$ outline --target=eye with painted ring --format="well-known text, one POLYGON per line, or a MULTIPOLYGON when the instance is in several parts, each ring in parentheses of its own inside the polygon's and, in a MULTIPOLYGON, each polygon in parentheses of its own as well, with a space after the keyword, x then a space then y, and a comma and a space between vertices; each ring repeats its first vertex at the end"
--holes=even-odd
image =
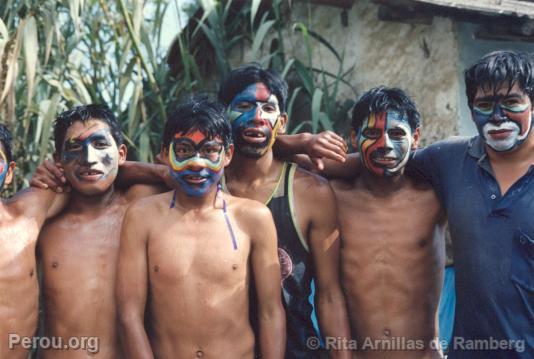
POLYGON ((404 129, 400 128, 396 128, 388 130, 388 136, 393 139, 403 139, 407 134, 404 129))
POLYGON ((261 108, 263 112, 270 113, 274 113, 279 111, 277 106, 271 103, 259 103, 259 105, 261 108))
POLYGON ((256 104, 248 102, 238 102, 233 108, 233 110, 243 112, 247 112, 253 109, 256 105, 256 104))
POLYGON ((382 135, 382 131, 378 129, 374 128, 366 128, 362 131, 362 135, 367 138, 372 139, 377 139, 382 135))
POLYGON ((107 140, 103 139, 99 139, 92 142, 93 147, 97 149, 104 149, 111 146, 111 145, 107 140))
POLYGON ((77 142, 67 142, 64 147, 64 150, 70 152, 81 151, 83 146, 82 145, 81 143, 77 142))
POLYGON ((486 101, 481 101, 479 102, 475 102, 474 105, 474 109, 479 112, 484 114, 488 114, 488 115, 492 113, 494 108, 495 104, 494 102, 486 101))

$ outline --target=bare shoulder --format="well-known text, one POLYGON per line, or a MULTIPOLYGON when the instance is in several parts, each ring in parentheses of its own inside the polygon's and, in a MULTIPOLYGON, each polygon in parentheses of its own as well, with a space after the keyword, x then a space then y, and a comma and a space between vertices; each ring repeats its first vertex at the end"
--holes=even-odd
POLYGON ((233 196, 225 193, 224 197, 227 202, 228 210, 234 215, 236 219, 243 228, 247 228, 252 231, 256 231, 264 226, 266 222, 269 223, 273 222, 271 212, 269 208, 261 202, 245 198, 233 196))
POLYGON ((335 180, 330 180, 329 182, 332 188, 336 194, 339 193, 345 192, 354 189, 354 182, 353 180, 341 179, 333 179, 335 180))
POLYGON ((128 220, 142 219, 146 222, 146 218, 152 218, 159 215, 164 209, 169 209, 172 201, 173 195, 173 191, 169 191, 171 192, 167 192, 154 195, 150 195, 135 199, 130 202, 127 210, 128 220))
POLYGON ((298 167, 295 174, 293 187, 297 201, 310 202, 316 202, 317 200, 326 199, 333 196, 332 188, 328 180, 321 176, 298 167))
POLYGON ((51 199, 58 195, 58 194, 50 190, 39 189, 31 187, 18 191, 15 195, 4 202, 12 215, 17 216, 35 217, 46 216, 46 210, 40 206, 41 202, 51 199))
POLYGON ((158 185, 140 184, 135 184, 128 188, 125 192, 125 197, 128 202, 132 202, 145 197, 156 195, 164 193, 169 190, 163 186, 158 185))

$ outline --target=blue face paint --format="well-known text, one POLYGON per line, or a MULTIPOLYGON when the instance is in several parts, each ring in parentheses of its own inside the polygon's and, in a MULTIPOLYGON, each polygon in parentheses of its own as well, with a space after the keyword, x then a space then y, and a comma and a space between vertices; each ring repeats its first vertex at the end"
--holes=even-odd
MULTIPOLYGON (((117 172, 117 166, 114 166, 114 158, 116 158, 117 148, 109 130, 105 129, 100 129, 86 136, 81 136, 77 138, 67 140, 64 144, 61 158, 64 165, 76 162, 81 166, 92 168, 102 173, 102 179, 117 172)), ((75 174, 80 180, 82 179, 79 173, 75 174)))
POLYGON ((236 146, 236 150, 246 155, 254 157, 261 157, 271 148, 274 143, 276 135, 281 124, 279 118, 281 114, 276 96, 272 94, 263 83, 256 83, 248 86, 233 99, 230 105, 230 111, 229 116, 232 126, 232 131, 236 146))
POLYGON ((480 136, 484 138, 486 144, 496 151, 501 152, 509 151, 524 143, 530 132, 532 120, 530 102, 526 96, 519 98, 516 94, 511 96, 496 96, 479 99, 475 99, 472 112, 473 119, 475 123, 480 136))
POLYGON ((5 155, 3 151, 0 151, 0 189, 2 189, 9 169, 9 164, 5 155))
POLYGON ((223 145, 219 141, 207 139, 200 131, 186 135, 177 134, 170 146, 169 151, 170 175, 179 184, 181 188, 187 195, 197 197, 205 195, 215 186, 219 183, 223 173, 224 164, 223 145))

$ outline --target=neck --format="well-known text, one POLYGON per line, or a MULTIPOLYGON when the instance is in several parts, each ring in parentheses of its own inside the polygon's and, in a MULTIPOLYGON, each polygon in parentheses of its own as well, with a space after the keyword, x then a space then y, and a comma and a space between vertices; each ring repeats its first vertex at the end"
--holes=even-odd
POLYGON ((185 193, 179 186, 175 189, 176 197, 176 201, 175 205, 181 207, 187 211, 192 210, 197 211, 201 211, 214 208, 217 191, 217 187, 216 185, 211 188, 209 192, 202 196, 190 196, 185 193))
POLYGON ((515 149, 511 151, 505 152, 499 152, 494 150, 486 144, 485 146, 490 162, 495 163, 510 164, 510 165, 528 162, 534 163, 534 136, 531 132, 524 143, 519 146, 515 149))
POLYGON ((74 190, 73 191, 69 206, 71 210, 77 212, 81 212, 96 211, 101 210, 109 206, 113 201, 115 197, 115 192, 113 184, 108 190, 100 194, 86 195, 83 194, 74 190))
POLYGON ((398 191, 403 188, 406 184, 406 179, 403 173, 393 176, 380 176, 374 175, 367 170, 365 170, 361 177, 361 180, 365 189, 374 194, 377 195, 387 196, 388 195, 398 191))
POLYGON ((229 166, 227 167, 226 172, 227 177, 234 178, 238 176, 241 181, 246 182, 251 182, 259 178, 267 178, 276 162, 274 158, 272 150, 269 150, 266 154, 259 158, 256 158, 240 154, 236 151, 234 158, 229 166))

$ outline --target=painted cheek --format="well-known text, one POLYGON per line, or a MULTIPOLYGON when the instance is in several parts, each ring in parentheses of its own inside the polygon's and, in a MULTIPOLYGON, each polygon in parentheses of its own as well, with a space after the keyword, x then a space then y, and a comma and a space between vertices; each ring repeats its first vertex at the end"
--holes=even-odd
POLYGON ((519 134, 520 136, 524 136, 529 129, 531 125, 532 119, 531 112, 526 110, 524 112, 518 113, 509 112, 507 113, 507 117, 518 125, 520 129, 520 133, 519 134))

